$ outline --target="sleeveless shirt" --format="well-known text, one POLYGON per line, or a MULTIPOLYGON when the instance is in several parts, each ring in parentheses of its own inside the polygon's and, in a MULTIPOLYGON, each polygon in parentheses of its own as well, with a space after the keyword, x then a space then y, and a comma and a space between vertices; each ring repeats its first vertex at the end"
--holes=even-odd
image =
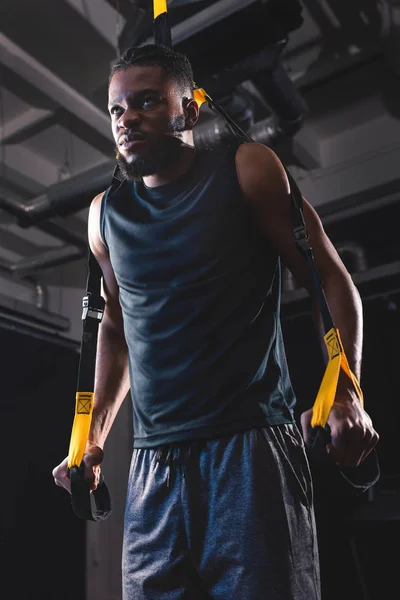
POLYGON ((198 150, 193 165, 182 177, 159 187, 147 188, 143 182, 123 181, 119 187, 111 186, 103 196, 100 221, 101 237, 108 251, 119 289, 125 336, 128 347, 135 448, 146 448, 192 440, 214 438, 256 427, 294 422, 293 412, 295 400, 287 366, 280 322, 280 261, 263 236, 242 194, 236 172, 234 149, 198 150))

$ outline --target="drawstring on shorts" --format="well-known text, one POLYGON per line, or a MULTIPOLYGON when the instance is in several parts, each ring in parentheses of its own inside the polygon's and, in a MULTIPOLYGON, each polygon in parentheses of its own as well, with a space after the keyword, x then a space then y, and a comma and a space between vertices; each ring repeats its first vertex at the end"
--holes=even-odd
MULTIPOLYGON (((169 487, 174 465, 176 467, 181 467, 184 479, 186 480, 186 474, 187 462, 190 458, 194 446, 193 442, 189 444, 179 445, 180 446, 174 445, 162 446, 156 449, 155 454, 155 461, 160 464, 166 466, 168 470, 167 477, 167 486, 169 487)), ((197 448, 203 448, 207 442, 196 442, 195 444, 197 448)))

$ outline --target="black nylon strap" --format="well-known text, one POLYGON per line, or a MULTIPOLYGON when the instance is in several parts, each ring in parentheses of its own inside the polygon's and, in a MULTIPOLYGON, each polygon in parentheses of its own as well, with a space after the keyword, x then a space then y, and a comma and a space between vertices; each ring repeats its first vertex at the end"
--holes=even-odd
MULTIPOLYGON (((80 353, 77 388, 77 392, 94 392, 98 332, 99 327, 106 303, 101 295, 101 286, 102 270, 89 245, 88 249, 86 293, 82 302, 83 311, 82 315, 83 325, 80 353)), ((105 520, 111 513, 111 498, 102 473, 97 489, 91 493, 88 485, 84 477, 84 463, 74 466, 69 470, 71 488, 71 499, 74 512, 79 518, 96 521, 105 520)), ((117 165, 112 176, 111 186, 118 187, 123 182, 117 165)))
POLYGON ((158 45, 164 45, 170 47, 172 46, 171 32, 168 21, 168 15, 166 11, 158 16, 153 22, 154 38, 154 43, 158 45))
MULTIPOLYGON (((300 190, 295 180, 285 166, 284 167, 290 186, 293 231, 297 247, 305 257, 311 268, 318 303, 324 328, 325 334, 335 326, 333 320, 326 298, 322 283, 316 267, 312 249, 310 245, 307 231, 303 214, 303 198, 300 190)), ((255 141, 238 126, 236 122, 216 103, 208 96, 206 96, 209 107, 220 114, 228 124, 234 134, 246 143, 255 141)))
POLYGON ((93 392, 94 388, 95 368, 98 331, 105 304, 100 292, 101 286, 101 269, 97 261, 89 247, 88 256, 88 273, 86 291, 82 305, 83 311, 82 315, 83 325, 78 376, 77 391, 81 392, 84 391, 93 392))
POLYGON ((301 192, 294 179, 285 167, 286 173, 289 181, 291 193, 291 206, 293 231, 297 247, 305 257, 311 268, 318 303, 323 323, 325 334, 334 327, 334 323, 326 298, 322 283, 316 267, 312 249, 309 242, 309 239, 303 214, 303 200, 301 192))
MULTIPOLYGON (((82 315, 83 325, 80 353, 77 388, 78 392, 94 392, 98 331, 104 310, 105 302, 101 295, 101 280, 102 272, 97 260, 89 247, 88 256, 88 272, 86 290, 86 294, 83 299, 83 311, 82 315)), ((111 501, 109 492, 102 475, 100 484, 92 494, 84 476, 84 466, 83 462, 79 465, 73 466, 69 471, 71 490, 71 498, 73 510, 78 517, 86 520, 99 521, 105 520, 111 514, 111 501)))

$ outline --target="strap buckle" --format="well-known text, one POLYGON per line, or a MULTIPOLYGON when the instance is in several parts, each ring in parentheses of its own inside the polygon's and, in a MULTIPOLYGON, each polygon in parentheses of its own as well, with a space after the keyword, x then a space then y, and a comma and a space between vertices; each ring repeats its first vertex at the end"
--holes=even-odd
POLYGON ((293 229, 293 232, 296 244, 299 249, 305 253, 311 250, 311 245, 310 247, 308 235, 304 225, 299 225, 293 229))
POLYGON ((88 318, 95 319, 101 322, 103 317, 105 305, 105 301, 103 297, 98 295, 94 295, 89 292, 84 297, 82 303, 83 312, 82 313, 82 320, 86 320, 88 318))

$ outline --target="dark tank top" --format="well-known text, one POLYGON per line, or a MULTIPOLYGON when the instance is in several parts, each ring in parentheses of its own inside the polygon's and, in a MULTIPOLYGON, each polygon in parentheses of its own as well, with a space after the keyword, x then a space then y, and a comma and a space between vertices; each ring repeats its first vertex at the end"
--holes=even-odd
POLYGON ((118 187, 109 188, 103 198, 101 214, 101 236, 107 248, 119 288, 125 335, 128 344, 135 448, 144 448, 190 440, 214 438, 256 427, 293 422, 294 395, 288 372, 280 323, 280 265, 278 256, 269 247, 252 216, 240 189, 235 168, 235 149, 197 151, 193 166, 179 179, 155 188, 148 188, 142 183, 125 181, 118 187))

